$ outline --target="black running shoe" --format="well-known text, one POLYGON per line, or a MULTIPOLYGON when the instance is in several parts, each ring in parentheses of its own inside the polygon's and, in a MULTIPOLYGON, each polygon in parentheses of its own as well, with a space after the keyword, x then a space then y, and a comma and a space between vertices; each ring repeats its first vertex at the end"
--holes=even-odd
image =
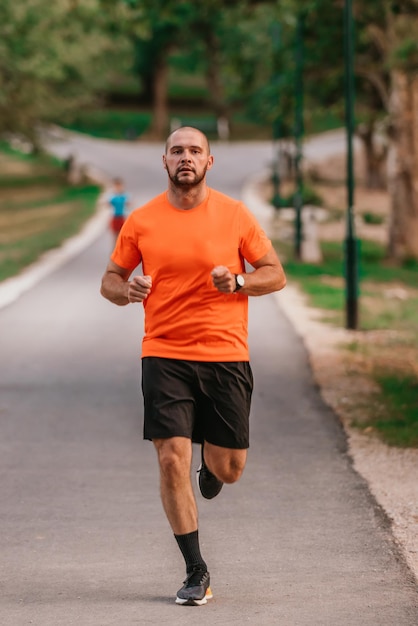
POLYGON ((176 603, 183 605, 203 605, 207 603, 207 600, 213 597, 210 587, 210 577, 209 572, 196 569, 188 574, 183 586, 177 593, 176 603))
POLYGON ((222 488, 224 483, 218 479, 216 477, 207 467, 204 461, 203 452, 203 445, 202 447, 202 458, 200 466, 197 471, 197 481, 199 489, 203 497, 207 499, 211 499, 218 495, 222 488))

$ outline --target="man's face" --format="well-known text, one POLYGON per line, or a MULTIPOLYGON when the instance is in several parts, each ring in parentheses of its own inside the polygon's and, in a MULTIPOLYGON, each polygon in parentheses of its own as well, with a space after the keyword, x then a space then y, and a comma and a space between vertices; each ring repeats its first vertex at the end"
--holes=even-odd
POLYGON ((176 130, 168 139, 166 153, 163 157, 163 163, 170 179, 174 186, 184 188, 190 188, 199 184, 205 177, 206 173, 212 166, 213 162, 213 158, 209 153, 209 147, 205 136, 197 130, 189 128, 176 130))

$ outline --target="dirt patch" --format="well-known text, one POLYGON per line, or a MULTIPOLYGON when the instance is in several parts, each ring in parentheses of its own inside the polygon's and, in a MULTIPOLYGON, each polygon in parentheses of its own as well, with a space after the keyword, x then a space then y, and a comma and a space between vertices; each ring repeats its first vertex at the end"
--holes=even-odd
POLYGON ((40 163, 35 163, 29 159, 25 160, 14 157, 8 154, 4 154, 0 153, 0 165, 1 177, 4 179, 12 177, 22 178, 30 176, 39 176, 51 174, 51 169, 48 165, 40 163))
POLYGON ((48 185, 47 188, 44 184, 43 186, 31 186, 27 188, 23 187, 4 188, 0 188, 0 210, 6 210, 20 204, 28 204, 37 203, 41 201, 47 200, 56 196, 61 186, 48 185))
POLYGON ((2 175, 4 178, 12 176, 25 176, 32 175, 33 171, 33 166, 29 162, 11 159, 11 157, 0 154, 0 168, 2 175))
POLYGON ((9 244, 23 240, 28 237, 44 233, 52 228, 54 224, 58 224, 67 216, 74 212, 77 208, 71 203, 61 203, 44 207, 23 209, 18 212, 11 214, 2 214, 0 211, 0 243, 9 244))

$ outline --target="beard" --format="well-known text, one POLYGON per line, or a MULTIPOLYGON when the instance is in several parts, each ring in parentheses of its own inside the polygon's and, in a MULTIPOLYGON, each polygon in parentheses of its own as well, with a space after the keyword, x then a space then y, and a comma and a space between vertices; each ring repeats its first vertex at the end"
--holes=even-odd
POLYGON ((190 170, 190 173, 195 174, 192 180, 186 180, 179 178, 181 172, 179 167, 173 175, 167 167, 168 177, 175 187, 183 189, 190 189, 200 184, 205 177, 207 169, 207 166, 205 166, 201 173, 197 174, 195 170, 190 170))

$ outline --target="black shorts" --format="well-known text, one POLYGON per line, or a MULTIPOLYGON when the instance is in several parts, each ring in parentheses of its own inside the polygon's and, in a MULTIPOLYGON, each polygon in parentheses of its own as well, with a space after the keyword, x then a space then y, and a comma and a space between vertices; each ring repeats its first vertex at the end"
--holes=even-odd
POLYGON ((252 371, 249 362, 206 362, 181 360, 156 357, 143 357, 142 362, 142 389, 144 397, 144 439, 170 438, 176 436, 187 437, 197 444, 205 441, 218 446, 235 449, 245 449, 249 447, 249 419, 253 381, 252 371))

